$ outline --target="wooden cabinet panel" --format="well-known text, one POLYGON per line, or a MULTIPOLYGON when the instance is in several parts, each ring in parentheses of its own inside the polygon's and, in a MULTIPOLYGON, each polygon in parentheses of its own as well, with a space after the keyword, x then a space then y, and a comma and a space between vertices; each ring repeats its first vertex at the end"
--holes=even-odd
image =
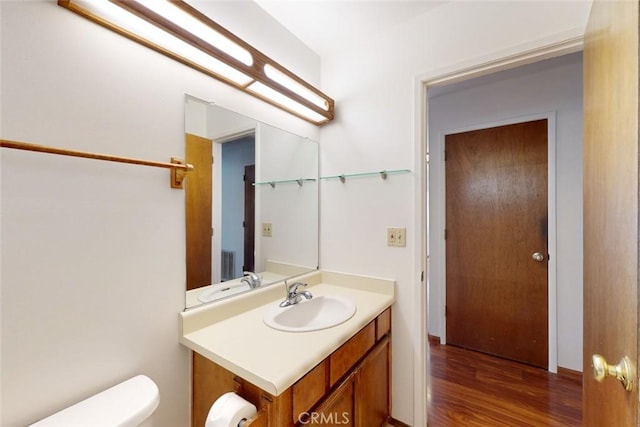
POLYGON ((192 427, 203 427, 209 411, 215 400, 227 392, 231 391, 235 391, 238 385, 234 379, 235 375, 224 369, 202 356, 194 352, 193 357, 192 407, 192 427))
POLYGON ((269 411, 266 407, 261 410, 253 417, 247 420, 243 425, 243 427, 269 427, 269 411))
POLYGON ((354 407, 355 403, 354 384, 354 376, 352 375, 344 380, 323 402, 320 406, 310 413, 306 419, 297 419, 298 425, 323 426, 336 426, 338 425, 347 427, 356 425, 354 417, 355 412, 354 407))
POLYGON ((326 381, 328 369, 328 360, 325 360, 308 373, 296 383, 293 386, 293 419, 297 420, 300 414, 306 412, 318 402, 325 395, 328 390, 326 381))
POLYGON ((285 426, 290 424, 292 409, 292 388, 290 387, 278 396, 274 396, 266 392, 257 386, 243 379, 236 377, 239 384, 236 392, 246 400, 255 404, 258 411, 267 410, 270 425, 277 426, 285 426))
POLYGON ((388 308, 376 318, 376 341, 381 339, 385 335, 390 333, 391 327, 391 308, 388 308))
POLYGON ((349 370, 353 367, 355 363, 363 357, 366 353, 375 344, 375 319, 353 337, 334 352, 330 357, 330 386, 332 386, 349 370))
MULTIPOLYGON (((258 387, 240 378, 226 369, 204 357, 194 352, 193 356, 192 415, 192 427, 203 427, 211 407, 216 400, 225 393, 233 391, 255 405, 260 414, 266 412, 269 425, 276 426, 285 426, 291 424, 292 404, 292 388, 287 389, 280 395, 276 397, 269 394, 258 387)), ((262 425, 262 415, 255 419, 256 426, 262 425)))
POLYGON ((387 419, 390 413, 390 398, 389 394, 390 374, 390 338, 384 337, 363 361, 357 371, 355 379, 356 401, 355 405, 356 411, 356 425, 364 427, 375 426, 382 426, 387 419))

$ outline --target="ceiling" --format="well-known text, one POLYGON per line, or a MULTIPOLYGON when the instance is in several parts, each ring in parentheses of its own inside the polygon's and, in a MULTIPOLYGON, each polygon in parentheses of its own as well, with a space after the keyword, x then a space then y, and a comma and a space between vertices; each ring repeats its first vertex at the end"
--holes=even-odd
POLYGON ((322 57, 343 47, 355 44, 374 33, 397 25, 415 16, 426 12, 444 3, 444 1, 431 0, 306 0, 253 0, 261 7, 272 16, 310 48, 322 57))

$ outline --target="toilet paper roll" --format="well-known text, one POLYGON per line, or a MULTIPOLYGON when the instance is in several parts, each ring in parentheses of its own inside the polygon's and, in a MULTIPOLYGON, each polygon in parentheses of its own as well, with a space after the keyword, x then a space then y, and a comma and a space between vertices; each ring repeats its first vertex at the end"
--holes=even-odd
POLYGON ((257 413, 256 407, 252 404, 233 392, 228 392, 219 397, 210 408, 204 427, 238 427, 240 422, 249 418, 257 413))

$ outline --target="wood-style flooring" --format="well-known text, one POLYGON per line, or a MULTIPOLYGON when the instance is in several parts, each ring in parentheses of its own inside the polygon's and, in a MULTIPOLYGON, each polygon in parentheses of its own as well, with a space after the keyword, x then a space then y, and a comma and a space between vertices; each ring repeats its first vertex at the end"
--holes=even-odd
POLYGON ((451 346, 440 345, 438 341, 430 340, 430 383, 428 393, 428 427, 455 426, 489 426, 493 427, 504 426, 512 427, 531 426, 582 426, 582 388, 580 379, 554 375, 542 369, 451 346))

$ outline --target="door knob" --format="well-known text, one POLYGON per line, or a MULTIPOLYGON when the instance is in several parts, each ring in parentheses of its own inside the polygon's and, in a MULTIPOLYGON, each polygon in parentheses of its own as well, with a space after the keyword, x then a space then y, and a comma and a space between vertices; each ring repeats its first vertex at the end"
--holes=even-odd
POLYGON ((617 365, 610 365, 602 355, 598 354, 594 354, 592 357, 592 369, 594 378, 599 382, 608 377, 614 377, 621 382, 626 391, 632 391, 634 387, 634 379, 635 373, 630 359, 626 356, 620 359, 617 365))
POLYGON ((545 258, 543 254, 539 252, 534 252, 536 253, 533 253, 532 257, 535 261, 540 262, 544 261, 545 258))

